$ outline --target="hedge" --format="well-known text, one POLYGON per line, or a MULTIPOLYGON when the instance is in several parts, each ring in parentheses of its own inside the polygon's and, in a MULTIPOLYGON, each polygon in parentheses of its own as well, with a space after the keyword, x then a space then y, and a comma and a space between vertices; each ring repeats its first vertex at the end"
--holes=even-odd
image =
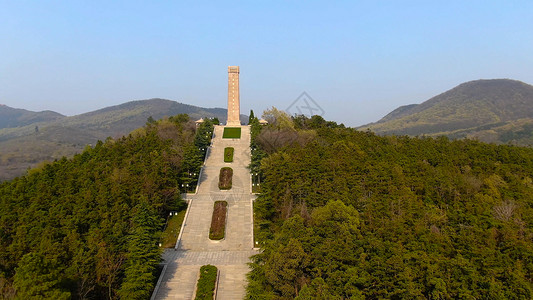
POLYGON ((232 147, 226 147, 224 150, 224 162, 233 162, 234 148, 232 147))
POLYGON ((214 292, 216 283, 217 275, 217 267, 210 265, 205 265, 200 268, 200 278, 198 279, 196 293, 195 300, 208 300, 206 299, 212 300, 214 297, 214 292))

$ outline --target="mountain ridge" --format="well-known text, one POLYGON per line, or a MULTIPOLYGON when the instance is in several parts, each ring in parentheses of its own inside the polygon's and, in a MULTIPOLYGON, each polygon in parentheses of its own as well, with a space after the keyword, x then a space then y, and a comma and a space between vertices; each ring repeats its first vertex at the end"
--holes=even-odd
MULTIPOLYGON (((97 140, 104 140, 109 137, 119 138, 144 125, 149 117, 157 119, 185 113, 189 115, 190 120, 194 121, 201 118, 218 118, 221 122, 225 122, 227 115, 227 110, 223 108, 205 108, 160 98, 154 98, 145 100, 136 100, 73 116, 64 116, 58 119, 41 119, 37 122, 29 123, 21 123, 16 127, 0 128, 0 181, 22 175, 29 167, 33 167, 43 161, 52 161, 65 156, 69 157, 82 151, 86 146, 95 144, 97 140)), ((6 111, 16 112, 23 109, 12 108, 5 106, 6 111)), ((247 116, 241 114, 241 122, 247 122, 247 116)))
POLYGON ((4 104, 0 104, 0 129, 5 128, 11 128, 28 125, 35 123, 42 122, 58 120, 67 117, 61 114, 50 110, 46 110, 37 112, 19 108, 13 108, 8 106, 4 104))
POLYGON ((446 135, 453 138, 475 138, 487 142, 494 142, 498 143, 509 142, 521 145, 530 145, 533 141, 533 135, 529 136, 523 135, 519 138, 504 141, 501 136, 509 136, 510 132, 523 132, 523 125, 533 122, 533 86, 520 81, 507 79, 483 79, 463 83, 422 103, 402 106, 394 110, 376 122, 359 127, 361 129, 369 129, 379 134, 416 135, 446 135))

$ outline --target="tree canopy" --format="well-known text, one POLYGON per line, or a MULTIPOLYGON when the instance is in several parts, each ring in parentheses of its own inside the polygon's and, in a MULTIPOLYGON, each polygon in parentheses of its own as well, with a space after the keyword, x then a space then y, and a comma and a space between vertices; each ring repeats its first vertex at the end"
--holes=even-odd
POLYGON ((531 299, 533 295, 533 149, 506 145, 493 145, 470 140, 451 141, 446 138, 413 138, 402 136, 381 137, 369 132, 362 132, 316 118, 299 117, 292 118, 297 134, 312 131, 305 143, 295 141, 272 147, 261 137, 282 132, 282 128, 266 127, 256 134, 255 145, 265 156, 254 164, 260 166, 262 177, 261 193, 254 205, 257 229, 256 237, 265 251, 253 258, 252 271, 249 275, 248 299, 531 299))
POLYGON ((204 152, 201 148, 210 142, 209 123, 197 131, 193 122, 184 114, 162 120, 151 120, 143 127, 120 139, 102 141, 69 159, 65 158, 29 171, 27 175, 0 184, 0 292, 5 298, 32 299, 147 299, 155 283, 157 267, 160 261, 159 234, 169 211, 178 211, 185 208, 185 203, 181 200, 179 187, 189 178, 182 175, 190 169, 199 170, 204 152))

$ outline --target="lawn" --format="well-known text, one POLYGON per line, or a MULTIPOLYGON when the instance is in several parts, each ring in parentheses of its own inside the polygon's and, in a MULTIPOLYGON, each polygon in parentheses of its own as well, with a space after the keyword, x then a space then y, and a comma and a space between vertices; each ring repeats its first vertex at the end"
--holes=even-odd
POLYGON ((234 147, 226 147, 224 150, 224 162, 233 162, 234 147))
POLYGON ((186 212, 185 209, 170 217, 166 227, 162 234, 161 239, 162 247, 167 248, 171 248, 175 246, 186 212))
POLYGON ((224 238, 225 234, 226 217, 227 211, 227 201, 216 201, 214 204, 214 208, 213 212, 209 238, 212 240, 220 240, 224 238))
POLYGON ((239 127, 226 127, 225 129, 224 127, 223 138, 232 138, 239 139, 241 136, 241 128, 239 127))

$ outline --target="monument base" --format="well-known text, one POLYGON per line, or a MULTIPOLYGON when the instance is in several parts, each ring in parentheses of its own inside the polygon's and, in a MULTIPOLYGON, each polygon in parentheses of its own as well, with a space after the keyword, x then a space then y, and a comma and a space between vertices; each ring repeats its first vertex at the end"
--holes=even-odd
POLYGON ((240 122, 232 121, 228 121, 226 124, 226 126, 241 126, 241 123, 240 122))

